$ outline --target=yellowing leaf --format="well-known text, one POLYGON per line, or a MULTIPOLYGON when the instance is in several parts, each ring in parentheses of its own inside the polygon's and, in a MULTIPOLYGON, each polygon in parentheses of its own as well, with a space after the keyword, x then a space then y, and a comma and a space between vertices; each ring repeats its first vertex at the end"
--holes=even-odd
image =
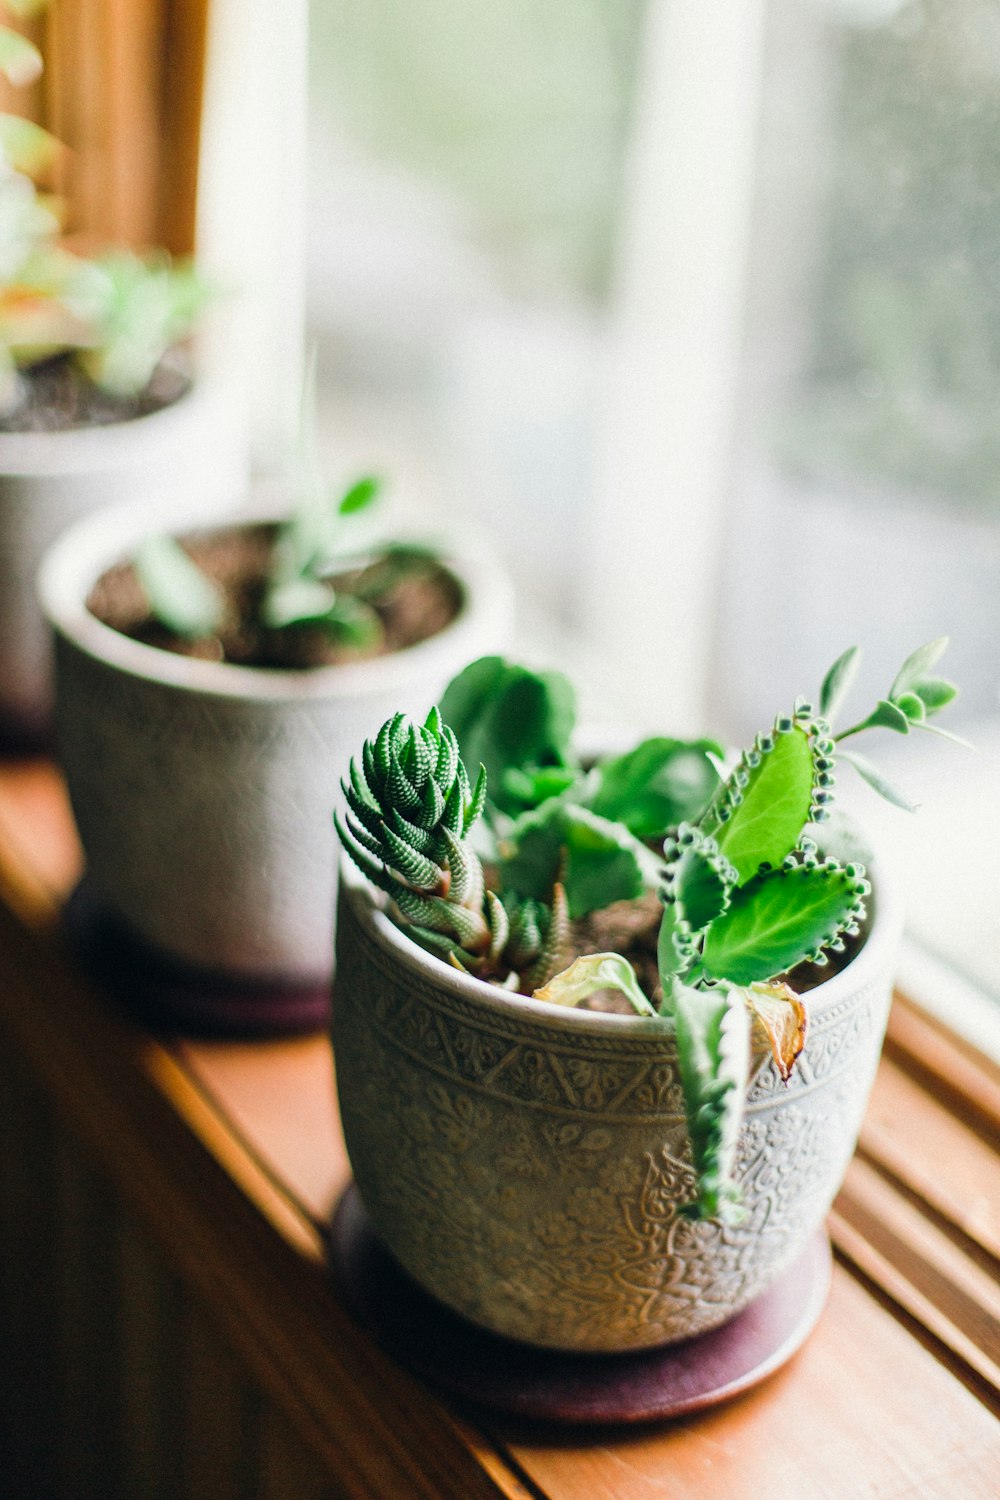
POLYGON ((788 1082, 795 1062, 805 1045, 807 1026, 807 1013, 801 998, 786 984, 753 983, 744 991, 753 1022, 753 1041, 755 1053, 769 1048, 783 1081, 788 1082))

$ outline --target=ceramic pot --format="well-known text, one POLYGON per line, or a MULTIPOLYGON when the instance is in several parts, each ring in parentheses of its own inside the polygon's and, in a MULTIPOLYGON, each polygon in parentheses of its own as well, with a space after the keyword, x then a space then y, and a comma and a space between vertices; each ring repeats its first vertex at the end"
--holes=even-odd
POLYGON ((48 632, 37 602, 35 579, 45 551, 61 532, 84 515, 104 505, 196 492, 209 507, 228 500, 235 503, 247 485, 247 458, 241 423, 229 393, 206 380, 164 410, 125 422, 61 432, 0 433, 0 733, 7 741, 30 746, 44 738, 50 720, 52 696, 48 632))
MULTIPOLYGON (((469 658, 504 646, 512 612, 508 583, 488 558, 455 552, 443 559, 458 585, 462 603, 454 620, 436 636, 405 650, 356 664, 297 670, 260 669, 194 660, 146 646, 110 629, 87 611, 85 601, 96 578, 166 519, 175 531, 212 525, 204 506, 189 497, 186 511, 152 506, 100 513, 69 531, 49 553, 40 576, 41 598, 55 634, 57 744, 85 854, 88 886, 100 906, 155 949, 196 968, 259 981, 308 984, 328 982, 333 956, 336 849, 332 810, 351 753, 397 708, 423 715, 469 658)), ((275 519, 265 500, 246 519, 275 519)))
POLYGON ((756 1058, 740 1140, 737 1172, 747 1212, 737 1227, 689 1222, 677 1209, 692 1196, 693 1180, 675 1051, 656 1023, 637 1017, 581 1012, 510 994, 456 971, 411 943, 385 915, 373 890, 342 864, 333 1035, 342 1122, 355 1180, 374 1232, 422 1288, 478 1325, 529 1344, 562 1350, 620 1352, 670 1343, 703 1333, 735 1316, 797 1259, 823 1222, 853 1151, 880 1052, 901 922, 888 888, 878 884, 871 935, 853 962, 808 996, 810 1039, 787 1087, 769 1059, 756 1058))

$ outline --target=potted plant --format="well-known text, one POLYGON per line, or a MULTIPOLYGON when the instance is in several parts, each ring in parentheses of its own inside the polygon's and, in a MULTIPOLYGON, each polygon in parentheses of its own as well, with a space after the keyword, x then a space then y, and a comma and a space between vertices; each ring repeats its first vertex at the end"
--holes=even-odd
POLYGON ((847 651, 825 677, 817 711, 802 700, 734 760, 709 741, 652 740, 585 766, 571 746, 572 696, 566 681, 489 659, 468 667, 421 726, 395 714, 352 762, 337 823, 343 848, 333 1028, 342 1121, 357 1188, 376 1236, 422 1288, 478 1326, 545 1349, 598 1352, 646 1350, 716 1329, 795 1268, 822 1224, 853 1150, 884 1032, 901 917, 881 863, 865 874, 855 830, 834 816, 834 773, 849 762, 881 793, 906 802, 847 741, 863 729, 924 730, 956 690, 933 672, 944 641, 914 652, 871 715, 836 734, 831 726, 859 661, 847 651))
MULTIPOLYGON (((33 122, 3 115, 0 119, 0 737, 12 747, 31 747, 45 737, 50 708, 47 638, 35 595, 35 575, 45 549, 66 525, 99 505, 196 489, 207 503, 237 497, 247 481, 244 442, 232 401, 197 373, 183 346, 203 313, 208 291, 191 267, 158 254, 141 258, 121 250, 83 256, 59 243, 59 219, 52 201, 39 193, 30 177, 45 168, 59 146, 33 122)), ((14 82, 26 81, 40 70, 41 58, 27 39, 0 27, 0 66, 14 82)))
POLYGON ((489 558, 466 548, 435 549, 409 542, 360 544, 361 518, 378 488, 368 477, 333 497, 318 472, 310 420, 305 424, 291 515, 287 494, 258 493, 236 524, 211 513, 199 494, 99 513, 76 525, 49 551, 40 576, 41 597, 55 636, 57 743, 86 857, 86 887, 93 902, 87 928, 110 921, 115 950, 134 953, 125 978, 139 1000, 159 955, 156 1001, 162 1017, 176 1024, 244 1032, 316 1028, 328 1014, 337 843, 327 815, 331 783, 352 749, 400 699, 422 714, 469 652, 503 642, 511 616, 508 585, 489 558))

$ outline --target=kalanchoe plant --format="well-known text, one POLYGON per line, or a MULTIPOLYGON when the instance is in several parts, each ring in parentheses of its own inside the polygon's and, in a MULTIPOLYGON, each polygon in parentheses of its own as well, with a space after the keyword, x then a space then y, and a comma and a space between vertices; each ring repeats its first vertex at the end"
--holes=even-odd
POLYGON ((931 673, 947 643, 941 639, 911 654, 874 712, 836 735, 831 726, 858 666, 858 650, 845 651, 824 679, 817 713, 802 699, 720 773, 721 751, 712 741, 648 740, 629 753, 585 767, 572 749, 573 696, 565 679, 488 658, 473 664, 447 689, 441 718, 436 709, 421 730, 397 716, 367 745, 344 788, 350 812, 336 823, 346 850, 366 875, 392 897, 395 916, 418 941, 473 973, 555 1004, 577 1006, 598 991, 617 991, 638 1014, 659 1021, 675 1046, 697 1187, 686 1211, 693 1217, 728 1221, 741 1215, 734 1166, 752 1053, 769 1053, 786 1081, 806 1040, 807 1008, 793 985, 799 964, 825 965, 862 933, 870 887, 863 865, 823 851, 823 830, 833 802, 838 757, 855 766, 872 786, 898 805, 910 805, 865 761, 837 747, 864 729, 922 727, 955 696, 955 687, 931 673), (569 919, 656 891, 662 904, 657 951, 659 983, 646 994, 629 959, 619 953, 579 951, 566 968, 559 961, 572 951, 569 919), (481 812, 480 839, 490 879, 467 842, 481 812), (474 793, 458 751, 480 761, 474 793))

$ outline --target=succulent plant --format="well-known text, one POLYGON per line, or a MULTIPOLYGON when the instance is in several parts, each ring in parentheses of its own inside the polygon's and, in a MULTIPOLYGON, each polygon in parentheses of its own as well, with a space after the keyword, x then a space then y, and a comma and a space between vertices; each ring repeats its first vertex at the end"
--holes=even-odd
POLYGON ((470 831, 480 816, 485 802, 486 776, 482 767, 472 788, 452 729, 443 725, 436 707, 420 727, 400 713, 384 724, 375 739, 365 741, 361 760, 351 760, 349 779, 341 783, 348 811, 334 818, 343 846, 364 874, 391 897, 414 939, 432 950, 447 955, 466 970, 495 968, 509 935, 509 918, 501 900, 485 887, 482 864, 467 840, 470 831))
MULTIPOLYGON (((786 980, 803 962, 823 966, 862 933, 870 887, 863 865, 822 850, 839 758, 854 766, 877 791, 902 807, 911 805, 868 762, 838 746, 864 729, 936 729, 928 720, 956 696, 953 684, 932 674, 947 642, 938 639, 908 656, 887 695, 866 718, 835 735, 831 727, 858 667, 858 649, 844 652, 824 678, 817 713, 802 699, 720 773, 721 749, 712 741, 647 740, 627 754, 585 767, 573 750, 574 694, 565 679, 484 657, 452 682, 443 698, 444 717, 455 716, 455 734, 434 710, 417 749, 416 731, 397 715, 351 772, 348 825, 337 824, 350 857, 394 900, 398 917, 418 941, 487 979, 519 986, 548 1003, 576 1006, 601 989, 618 991, 638 1014, 658 1020, 676 1053, 697 1190, 683 1211, 697 1218, 734 1221, 742 1214, 734 1169, 752 1051, 768 1051, 786 1081, 806 1040, 808 1007, 786 980), (646 995, 629 960, 616 952, 581 953, 563 970, 571 919, 657 890, 662 906, 657 947, 659 986, 646 995), (480 862, 471 875, 456 845, 459 806, 485 815, 493 874, 503 905, 484 887, 480 862), (475 792, 422 791, 437 760, 467 790, 459 752, 471 745, 482 763, 475 792), (450 837, 432 844, 431 826, 448 805, 450 837), (425 819, 416 842, 405 842, 419 806, 425 819)), ((460 822, 463 838, 475 818, 460 822)))
MULTIPOLYGON (((190 333, 211 293, 189 263, 173 263, 164 252, 143 257, 120 249, 85 258, 59 245, 59 204, 37 190, 33 178, 46 171, 61 150, 59 142, 34 121, 3 112, 0 116, 0 415, 7 417, 25 396, 20 371, 61 354, 69 357, 80 376, 111 396, 130 399, 144 391, 163 356, 190 333)), ((31 41, 9 26, 0 26, 0 71, 16 86, 32 82, 42 72, 42 56, 31 41)), ((45 8, 46 0, 6 0, 6 9, 24 20, 45 8)))
MULTIPOLYGON (((316 368, 313 354, 304 377, 298 442, 289 463, 292 506, 288 518, 278 526, 270 566, 257 606, 256 626, 266 632, 306 626, 318 628, 334 641, 359 648, 375 648, 384 637, 383 624, 375 605, 390 594, 399 581, 436 561, 432 552, 424 546, 400 543, 385 544, 369 554, 350 551, 348 523, 371 507, 381 491, 380 479, 370 474, 353 481, 344 493, 332 492, 321 471, 316 432, 316 368), (335 575, 352 573, 350 588, 335 586, 335 575)), ((175 537, 163 534, 148 537, 138 549, 133 562, 153 616, 169 631, 184 640, 201 640, 217 634, 225 618, 225 604, 221 591, 201 570, 175 537)))

